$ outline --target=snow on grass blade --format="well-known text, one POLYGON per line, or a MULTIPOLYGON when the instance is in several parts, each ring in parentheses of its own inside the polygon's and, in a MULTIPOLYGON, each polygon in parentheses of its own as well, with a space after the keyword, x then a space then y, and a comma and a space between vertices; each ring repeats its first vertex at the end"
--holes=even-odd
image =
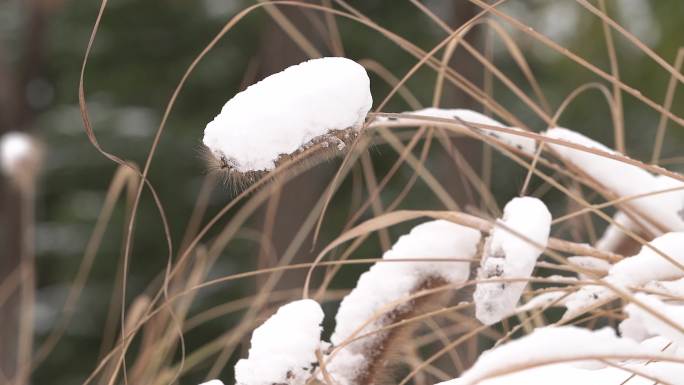
MULTIPOLYGON (((662 280, 675 279, 684 276, 684 271, 679 268, 665 258, 650 247, 643 246, 641 250, 637 255, 620 261, 611 267, 608 277, 624 285, 639 286, 653 280, 662 280)), ((684 232, 672 232, 661 236, 648 243, 674 260, 684 265, 684 232)))
MULTIPOLYGON (((684 335, 680 330, 673 327, 644 309, 634 304, 628 304, 625 308, 631 319, 641 324, 648 335, 660 335, 665 337, 674 342, 678 345, 684 347, 684 335)), ((646 305, 650 309, 674 322, 676 324, 684 326, 684 305, 676 305, 665 303, 654 296, 642 294, 638 294, 634 296, 638 301, 646 305)))
POLYGON ((449 284, 456 284, 467 280, 471 265, 466 261, 434 261, 447 258, 469 259, 475 256, 481 236, 479 231, 443 220, 437 220, 424 223, 413 228, 409 234, 402 236, 382 258, 391 262, 378 262, 359 278, 356 288, 342 301, 336 317, 336 329, 330 340, 334 346, 341 348, 333 351, 327 362, 327 370, 338 385, 374 384, 386 368, 386 358, 398 345, 398 340, 410 331, 406 326, 387 330, 366 336, 347 344, 351 339, 401 321, 426 311, 426 306, 439 306, 445 296, 443 292, 407 300, 411 294, 449 284), (425 261, 413 261, 399 262, 403 259, 434 259, 425 261))
MULTIPOLYGON (((413 111, 408 111, 403 113, 445 119, 454 119, 458 121, 462 121, 466 123, 477 124, 499 127, 507 127, 498 121, 478 112, 466 109, 446 109, 432 107, 413 111)), ((502 132, 498 132, 484 128, 476 127, 478 131, 487 135, 495 138, 507 145, 518 149, 528 154, 534 154, 536 146, 535 140, 527 137, 502 132)), ((419 125, 429 125, 430 122, 420 119, 402 118, 403 122, 419 125)), ((517 130, 523 131, 513 127, 508 127, 517 130)), ((379 121, 385 121, 384 118, 379 121)))
MULTIPOLYGON (((641 216, 649 215, 646 219, 649 230, 655 234, 660 234, 665 231, 677 231, 684 230, 684 218, 678 213, 684 206, 684 183, 671 178, 663 176, 654 176, 647 171, 635 166, 587 152, 555 144, 548 144, 557 154, 610 191, 620 197, 627 197, 680 187, 683 189, 639 198, 629 201, 626 205, 635 208, 641 216)), ((545 135, 551 138, 563 140, 610 153, 616 152, 603 145, 579 133, 563 128, 553 128, 546 131, 545 135)))
MULTIPOLYGON (((653 362, 646 365, 641 363, 625 365, 620 368, 609 367, 597 370, 584 369, 568 364, 545 365, 478 382, 477 385, 613 385, 654 385, 654 378, 659 379, 661 383, 680 385, 679 379, 684 378, 684 366, 678 363, 662 362, 653 362), (649 377, 633 376, 632 370, 642 373, 649 377)), ((470 383, 457 379, 436 384, 439 385, 465 385, 470 383)))
POLYGON ((317 302, 306 299, 292 302, 283 306, 271 317, 254 331, 252 335, 248 358, 239 360, 235 367, 235 377, 237 385, 271 385, 276 384, 303 385, 310 377, 316 361, 316 350, 320 348, 321 323, 325 315, 317 302))
POLYGON ((261 172, 272 170, 280 160, 316 144, 341 150, 357 135, 372 104, 368 75, 362 66, 351 60, 339 57, 328 57, 304 62, 272 75, 240 92, 226 103, 218 116, 206 126, 203 141, 216 159, 219 168, 238 173, 261 172))
POLYGON ((643 237, 648 236, 642 232, 641 226, 636 223, 623 211, 617 211, 613 217, 614 223, 610 223, 605 230, 601 237, 596 243, 595 247, 599 249, 617 253, 621 255, 630 256, 638 252, 640 245, 637 241, 629 237, 618 225, 625 229, 636 233, 643 237))
MULTIPOLYGON (((504 226, 496 226, 487 239, 477 279, 502 278, 530 278, 537 259, 547 245, 551 221, 551 215, 543 202, 536 198, 523 197, 513 199, 505 206, 503 217, 500 223, 504 226)), ((476 307, 476 318, 486 324, 494 324, 513 312, 520 297, 528 282, 508 282, 496 281, 498 282, 478 282, 474 295, 474 299, 476 307)))
POLYGON ((548 291, 537 295, 517 308, 515 312, 531 311, 537 309, 552 306, 562 306, 563 302, 563 297, 567 293, 559 288, 559 290, 548 291))
MULTIPOLYGON (((604 356, 613 359, 628 359, 635 356, 661 356, 665 358, 673 357, 671 353, 662 353, 652 347, 644 345, 632 340, 617 337, 612 329, 606 328, 596 331, 570 326, 562 327, 545 327, 536 329, 529 335, 482 353, 475 364, 458 379, 441 383, 440 385, 500 385, 523 384, 528 385, 545 384, 604 384, 601 380, 628 379, 630 372, 612 368, 597 370, 581 369, 577 364, 585 365, 597 361, 586 358, 604 356), (573 365, 558 363, 573 360, 573 365), (546 364, 550 366, 533 367, 546 364)), ((684 365, 678 364, 670 364, 664 374, 683 373, 684 365)), ((676 378, 669 376, 665 378, 676 378)))
MULTIPOLYGON (((622 260, 613 265, 604 279, 608 283, 622 288, 633 287, 640 287, 652 281, 672 280, 684 277, 684 271, 665 258, 650 247, 644 245, 637 255, 622 260)), ((616 294, 607 287, 594 285, 584 287, 567 299, 566 304, 567 310, 562 319, 571 319, 583 313, 593 306, 617 298, 616 294)), ((672 232, 661 236, 648 243, 650 245, 681 264, 684 264, 684 232, 672 232)))
MULTIPOLYGON (((587 270, 592 272, 594 276, 602 276, 606 275, 609 270, 612 266, 610 263, 602 259, 597 258, 588 256, 573 256, 567 258, 568 263, 573 266, 575 266, 583 270, 587 270)), ((578 273, 578 279, 584 280, 590 278, 586 275, 582 273, 578 273)))
POLYGON ((674 280, 656 281, 650 282, 643 287, 646 289, 667 296, 676 297, 680 297, 684 300, 684 278, 674 280))

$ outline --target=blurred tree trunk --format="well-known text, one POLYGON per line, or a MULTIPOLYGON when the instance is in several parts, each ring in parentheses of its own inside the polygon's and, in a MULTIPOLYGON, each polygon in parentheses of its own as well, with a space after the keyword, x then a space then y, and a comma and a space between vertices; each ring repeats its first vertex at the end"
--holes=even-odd
POLYGON ((0 187, 0 246, 0 284, 3 284, 3 290, 12 290, 2 294, 6 299, 0 305, 0 348, 0 368, 4 377, 11 378, 15 375, 17 344, 17 336, 20 300, 17 282, 22 244, 21 223, 20 194, 4 179, 0 187))
MULTIPOLYGON (((29 0, 22 3, 24 13, 23 50, 17 63, 11 63, 6 47, 0 39, 0 135, 10 131, 29 131, 32 126, 34 111, 29 102, 27 91, 30 82, 39 77, 42 71, 43 63, 44 40, 47 18, 50 11, 61 2, 57 0, 29 0)), ((0 284, 7 283, 7 287, 14 289, 7 293, 5 301, 0 303, 0 369, 5 379, 0 379, 2 383, 16 377, 18 331, 20 327, 30 328, 33 333, 33 325, 20 325, 20 286, 11 282, 19 278, 19 268, 24 247, 22 230, 25 225, 22 221, 22 198, 18 189, 5 179, 0 179, 0 284)), ((20 381, 28 383, 26 378, 20 381)))
MULTIPOLYGON (((440 17, 454 30, 473 17, 479 12, 480 8, 467 1, 441 2, 431 2, 431 10, 440 17), (448 3, 449 8, 445 15, 442 7, 448 3)), ((464 180, 454 173, 454 163, 445 152, 439 152, 440 158, 437 164, 443 166, 433 172, 440 181, 444 181, 445 187, 450 193, 466 205, 479 205, 480 201, 470 202, 462 182, 464 180)), ((483 87, 484 70, 482 65, 459 44, 449 63, 450 67, 479 87, 483 87)), ((483 112, 482 106, 464 92, 449 83, 445 82, 444 94, 440 102, 440 106, 446 108, 465 108, 483 112)), ((456 149, 477 173, 481 169, 482 147, 480 142, 468 139, 451 139, 456 149)), ((476 356, 470 351, 478 351, 478 338, 471 338, 468 344, 463 344, 457 349, 457 353, 466 368, 472 365, 476 356)), ((480 28, 475 28, 466 35, 465 40, 481 52, 484 45, 480 28)), ((456 302, 472 299, 472 287, 468 290, 458 290, 456 302)), ((449 373, 459 374, 458 368, 452 367, 449 373)), ((442 363, 447 366, 452 366, 451 361, 444 359, 442 363)))
MULTIPOLYGON (((260 228, 264 229, 266 234, 270 234, 272 245, 262 247, 259 259, 259 268, 271 267, 275 265, 286 250, 315 203, 322 193, 335 172, 325 163, 306 172, 283 186, 262 210, 260 228)), ((311 50, 307 53, 272 18, 260 39, 260 46, 256 62, 258 62, 257 79, 260 79, 311 58, 311 50)), ((320 14, 313 13, 305 14, 303 10, 295 7, 278 7, 284 17, 310 41, 314 49, 325 52, 322 48, 324 38, 312 25, 310 17, 320 17, 320 14)), ((305 272, 287 272, 277 289, 300 287, 305 272)), ((296 262, 311 261, 309 249, 310 241, 308 238, 299 253, 296 262)), ((267 277, 263 276, 257 281, 259 288, 267 277)))
MULTIPOLYGON (((453 2, 431 2, 431 10, 440 17, 454 30, 473 17, 478 13, 479 8, 468 1, 455 1, 453 2)), ((454 163, 445 152, 439 152, 440 160, 436 163, 445 166, 433 171, 451 194, 466 205, 479 205, 479 202, 472 202, 462 183, 463 179, 454 175, 454 163)), ((483 88, 483 66, 459 44, 449 62, 449 66, 469 80, 478 87, 483 88)), ((439 105, 444 108, 464 108, 482 112, 482 106, 464 92, 449 83, 445 82, 444 92, 439 105)), ((474 170, 479 171, 481 166, 482 147, 480 143, 469 139, 457 139, 451 141, 455 146, 454 150, 459 152, 468 162, 474 170)), ((466 35, 465 40, 477 49, 481 48, 480 28, 474 28, 466 35)))
MULTIPOLYGON (((0 230, 0 283, 7 292, 5 301, 0 303, 0 365, 1 375, 5 377, 0 379, 0 383, 14 378, 16 367, 17 336, 19 313, 19 294, 18 286, 13 282, 17 278, 22 248, 21 198, 18 191, 7 179, 0 175, 0 230)), ((18 85, 11 69, 3 46, 0 46, 0 135, 20 127, 21 120, 18 111, 23 109, 17 97, 18 91, 18 85)))
MULTIPOLYGON (((483 81, 483 66, 460 45, 455 51, 449 63, 452 68, 476 85, 482 87, 483 81)), ((451 9, 445 20, 452 30, 456 29, 476 15, 480 8, 467 1, 456 1, 451 3, 451 9)), ((482 111, 481 105, 461 90, 457 89, 453 86, 447 86, 442 99, 442 105, 447 106, 454 106, 458 108, 464 108, 473 109, 477 111, 482 111)), ((475 28, 466 35, 465 40, 476 48, 482 48, 480 32, 481 28, 475 28)))

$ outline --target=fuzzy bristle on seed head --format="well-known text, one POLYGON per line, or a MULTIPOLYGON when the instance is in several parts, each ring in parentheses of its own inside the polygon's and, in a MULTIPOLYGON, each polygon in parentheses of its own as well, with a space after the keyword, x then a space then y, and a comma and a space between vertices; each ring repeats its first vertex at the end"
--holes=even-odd
POLYGON ((351 60, 337 56, 306 61, 270 76, 240 92, 227 102, 218 116, 205 127, 203 142, 214 159, 213 164, 215 168, 237 174, 264 173, 274 169, 282 162, 312 153, 311 149, 341 151, 357 136, 372 103, 369 79, 364 67, 351 60))
POLYGON ((241 172, 221 153, 213 152, 205 146, 201 146, 199 150, 202 157, 208 166, 208 172, 216 174, 235 194, 243 191, 248 187, 263 178, 271 180, 279 180, 282 175, 301 172, 323 162, 345 153, 359 136, 360 130, 351 128, 344 130, 335 130, 315 138, 301 147, 291 154, 281 154, 275 163, 280 172, 262 170, 241 172))

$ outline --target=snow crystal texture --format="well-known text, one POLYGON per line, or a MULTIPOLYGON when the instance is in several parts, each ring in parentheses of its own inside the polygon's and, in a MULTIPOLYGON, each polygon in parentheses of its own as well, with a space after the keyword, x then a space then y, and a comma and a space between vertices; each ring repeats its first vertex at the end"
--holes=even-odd
MULTIPOLYGON (((478 275, 478 279, 498 278, 529 278, 533 271, 537 259, 547 245, 551 223, 551 215, 543 202, 536 198, 526 197, 512 199, 505 207, 501 223, 507 227, 495 226, 485 245, 485 249, 478 275), (507 229, 512 230, 542 247, 540 248, 507 229)), ((527 282, 504 282, 478 283, 474 295, 474 299, 476 307, 476 317, 485 324, 494 324, 513 312, 527 282)))
POLYGON ((270 76, 240 92, 227 102, 218 116, 206 126, 203 142, 212 152, 217 159, 223 158, 233 169, 242 172, 272 170, 280 155, 291 154, 315 138, 325 135, 332 130, 357 129, 362 125, 372 103, 369 78, 364 68, 352 60, 339 57, 328 57, 306 61, 270 76))
POLYGON ((276 384, 303 385, 311 375, 313 365, 317 360, 315 352, 321 346, 320 335, 322 329, 320 325, 324 317, 324 313, 317 302, 306 299, 292 302, 283 306, 271 317, 254 331, 252 335, 248 358, 239 360, 235 367, 235 377, 237 385, 269 385, 276 384))

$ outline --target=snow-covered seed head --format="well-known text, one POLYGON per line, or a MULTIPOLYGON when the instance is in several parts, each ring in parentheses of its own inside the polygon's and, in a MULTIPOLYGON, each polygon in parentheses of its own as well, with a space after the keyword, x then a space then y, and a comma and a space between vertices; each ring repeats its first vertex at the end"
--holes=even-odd
MULTIPOLYGON (((547 244, 551 222, 551 215, 543 202, 537 198, 527 197, 518 197, 508 202, 504 209, 504 215, 499 222, 500 226, 494 228, 486 242, 480 268, 477 277, 482 280, 498 278, 529 278, 533 271, 537 259, 543 251, 547 244)), ((527 283, 523 281, 511 282, 502 281, 496 282, 485 282, 478 283, 474 295, 474 300, 476 307, 476 318, 486 324, 494 324, 512 313, 527 283)))
POLYGON ((296 161, 321 152, 340 152, 357 137, 372 103, 369 79, 364 67, 351 60, 339 56, 310 60, 290 67, 281 72, 271 75, 236 95, 226 103, 218 116, 206 126, 203 141, 211 157, 210 162, 214 169, 226 171, 232 177, 245 177, 255 179, 287 161, 296 161))
POLYGON ((376 263, 360 277, 355 288, 343 300, 336 316, 336 328, 330 339, 336 349, 327 357, 327 370, 337 385, 377 384, 386 374, 391 356, 402 349, 402 342, 413 331, 414 322, 382 331, 385 326, 401 325, 403 321, 443 305, 448 298, 444 291, 437 291, 428 295, 411 298, 415 294, 451 284, 455 285, 466 281, 470 272, 470 263, 466 261, 445 261, 449 259, 469 259, 475 256, 481 236, 479 231, 443 220, 436 220, 423 223, 413 228, 410 233, 402 236, 382 257, 386 262, 376 263))
POLYGON ((0 137, 0 169, 5 176, 21 187, 31 183, 36 175, 41 161, 41 153, 39 146, 31 136, 25 133, 19 132, 9 132, 0 137))
POLYGON ((278 311, 253 332, 248 358, 239 360, 235 367, 235 375, 236 385, 304 385, 311 376, 314 364, 317 360, 316 352, 321 346, 320 335, 322 329, 320 325, 324 316, 323 312, 319 304, 312 300, 307 299, 292 302, 280 307, 278 311))

